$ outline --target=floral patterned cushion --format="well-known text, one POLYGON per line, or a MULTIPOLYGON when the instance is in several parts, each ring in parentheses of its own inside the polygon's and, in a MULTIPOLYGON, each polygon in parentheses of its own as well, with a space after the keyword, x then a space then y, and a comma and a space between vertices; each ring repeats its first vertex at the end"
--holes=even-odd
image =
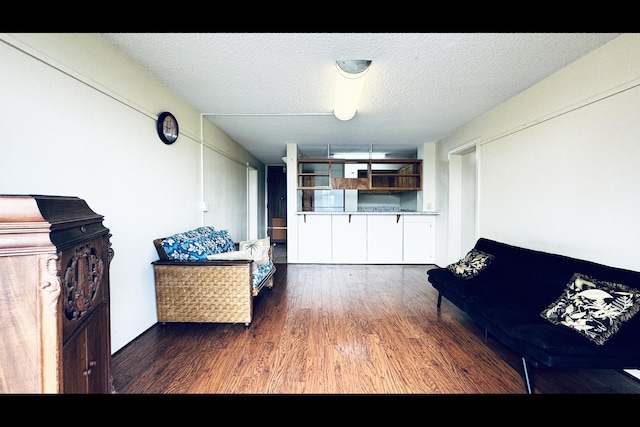
POLYGON ((207 248, 208 254, 213 254, 225 252, 234 251, 235 249, 235 244, 233 240, 227 230, 219 230, 214 233, 210 236, 205 235, 201 235, 199 239, 206 248, 207 248))
POLYGON ((257 266, 257 270, 252 275, 252 285, 255 289, 263 279, 271 270, 274 266, 270 258, 267 263, 257 266))
POLYGON ((209 226, 199 227, 199 228, 180 233, 175 234, 162 240, 161 244, 169 259, 180 261, 201 261, 206 260, 206 256, 218 253, 226 252, 235 250, 235 244, 231 238, 227 230, 217 230, 209 226))
POLYGON ((542 311, 541 316, 554 324, 563 325, 576 331, 597 345, 602 345, 617 332, 622 324, 632 318, 640 310, 640 291, 621 284, 599 281, 582 274, 576 273, 572 277, 562 294, 559 298, 542 311))
POLYGON ((493 255, 480 251, 473 248, 460 260, 447 266, 448 269, 456 276, 466 279, 470 279, 476 276, 491 263, 494 258, 493 255))

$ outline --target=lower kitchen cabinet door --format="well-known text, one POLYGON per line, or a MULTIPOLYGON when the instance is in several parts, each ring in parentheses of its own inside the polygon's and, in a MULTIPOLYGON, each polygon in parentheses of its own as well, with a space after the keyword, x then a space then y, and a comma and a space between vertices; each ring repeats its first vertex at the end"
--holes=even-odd
POLYGON ((335 263, 365 263, 367 259, 367 219, 366 215, 358 215, 342 214, 332 216, 332 261, 335 263))
POLYGON ((298 216, 298 261, 302 263, 331 263, 331 215, 320 215, 302 214, 298 216))
POLYGON ((390 264, 402 263, 403 235, 403 226, 402 215, 391 214, 387 215, 369 215, 367 218, 367 263, 390 264))
POLYGON ((429 264, 434 262, 434 225, 435 221, 433 216, 411 215, 404 215, 404 231, 403 254, 403 259, 405 263, 422 264, 429 264))

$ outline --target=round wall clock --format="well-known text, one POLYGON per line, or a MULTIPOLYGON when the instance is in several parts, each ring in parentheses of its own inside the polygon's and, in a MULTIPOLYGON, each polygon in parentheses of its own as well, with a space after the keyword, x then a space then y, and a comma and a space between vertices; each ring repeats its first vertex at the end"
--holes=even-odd
POLYGON ((175 142, 178 137, 179 133, 179 128, 177 120, 174 115, 169 112, 163 112, 159 114, 157 121, 157 131, 160 138, 165 144, 171 144, 175 142))

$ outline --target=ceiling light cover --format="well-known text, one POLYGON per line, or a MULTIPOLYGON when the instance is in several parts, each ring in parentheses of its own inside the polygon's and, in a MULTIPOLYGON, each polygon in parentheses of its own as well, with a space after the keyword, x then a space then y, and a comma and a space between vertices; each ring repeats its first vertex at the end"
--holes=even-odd
POLYGON ((368 60, 340 60, 336 62, 336 86, 334 112, 335 117, 344 121, 349 120, 355 116, 357 109, 359 99, 364 85, 366 74, 372 61, 368 60))
POLYGON ((378 159, 384 159, 387 155, 384 153, 362 153, 338 152, 334 153, 332 157, 335 158, 353 160, 378 159))

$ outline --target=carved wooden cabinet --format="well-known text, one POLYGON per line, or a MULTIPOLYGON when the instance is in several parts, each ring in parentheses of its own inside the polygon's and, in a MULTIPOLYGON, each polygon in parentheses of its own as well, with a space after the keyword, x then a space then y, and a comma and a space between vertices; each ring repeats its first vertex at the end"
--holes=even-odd
POLYGON ((111 364, 109 281, 109 266, 114 254, 111 248, 109 230, 103 226, 103 216, 92 211, 84 200, 76 197, 33 195, 0 195, 0 342, 0 393, 112 393, 111 364))

